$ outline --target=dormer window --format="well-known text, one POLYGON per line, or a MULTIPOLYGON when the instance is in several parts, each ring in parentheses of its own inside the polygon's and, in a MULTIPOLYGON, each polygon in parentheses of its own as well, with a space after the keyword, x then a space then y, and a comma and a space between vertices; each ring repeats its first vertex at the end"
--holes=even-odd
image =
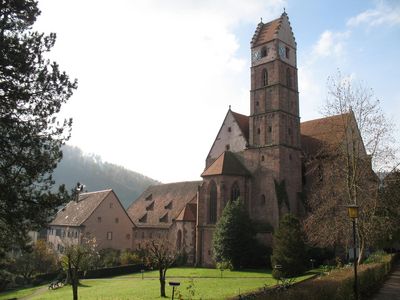
POLYGON ((139 219, 139 223, 146 223, 147 221, 147 213, 145 214, 139 219))
POLYGON ((225 150, 228 151, 230 150, 230 145, 228 144, 226 145, 225 146, 225 150))
POLYGON ((168 213, 164 214, 159 220, 159 222, 166 223, 168 222, 168 213))
POLYGON ((165 209, 172 209, 172 201, 170 201, 165 207, 165 209))
POLYGON ((152 200, 152 194, 150 194, 144 199, 148 201, 152 200))
POLYGON ((154 201, 150 203, 146 208, 147 211, 152 211, 154 208, 154 201))
POLYGON ((228 127, 228 132, 231 132, 231 127, 228 127))

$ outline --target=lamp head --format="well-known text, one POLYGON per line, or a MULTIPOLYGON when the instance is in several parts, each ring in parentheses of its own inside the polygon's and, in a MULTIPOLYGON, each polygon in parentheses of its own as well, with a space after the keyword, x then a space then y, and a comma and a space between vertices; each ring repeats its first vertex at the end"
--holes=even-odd
POLYGON ((350 218, 354 219, 358 218, 358 210, 359 206, 355 205, 349 205, 347 206, 348 210, 348 214, 350 218))

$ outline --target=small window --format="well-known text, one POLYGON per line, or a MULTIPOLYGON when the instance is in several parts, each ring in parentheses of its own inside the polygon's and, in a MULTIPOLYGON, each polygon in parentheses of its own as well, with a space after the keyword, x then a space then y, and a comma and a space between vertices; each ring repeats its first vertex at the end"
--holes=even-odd
POLYGON ((103 218, 99 217, 97 219, 99 224, 100 222, 101 224, 102 219, 103 218))
POLYGON ((79 237, 78 236, 78 231, 75 231, 75 238, 79 237))
POLYGON ((263 47, 261 50, 261 57, 266 57, 268 52, 268 51, 267 47, 263 47))
POLYGON ((112 240, 112 234, 113 236, 112 232, 107 232, 107 240, 112 240))
POLYGON ((268 73, 266 69, 264 69, 263 72, 263 86, 267 86, 268 84, 268 73))
POLYGON ((289 58, 289 54, 290 50, 289 47, 285 47, 285 55, 288 60, 289 58))
POLYGON ((231 127, 228 127, 228 132, 231 132, 231 127))
POLYGON ((152 211, 154 208, 154 201, 150 203, 146 208, 147 211, 152 211))
POLYGON ((171 201, 163 208, 168 209, 172 209, 172 201, 171 201))
POLYGON ((119 218, 115 218, 115 223, 119 223, 119 218))
POLYGON ((257 128, 257 134, 260 134, 261 132, 260 128, 257 128))
POLYGON ((256 101, 256 106, 259 106, 259 101, 256 101))
POLYGON ((225 147, 225 150, 228 151, 230 150, 230 146, 228 143, 225 147))
POLYGON ((260 205, 263 206, 266 204, 266 198, 264 194, 261 195, 260 205))
POLYGON ((268 128, 268 132, 271 133, 272 131, 272 127, 270 125, 268 128))
POLYGON ((130 238, 130 234, 126 234, 126 239, 129 240, 130 238))
POLYGON ((265 159, 264 155, 261 156, 261 161, 264 161, 265 159))

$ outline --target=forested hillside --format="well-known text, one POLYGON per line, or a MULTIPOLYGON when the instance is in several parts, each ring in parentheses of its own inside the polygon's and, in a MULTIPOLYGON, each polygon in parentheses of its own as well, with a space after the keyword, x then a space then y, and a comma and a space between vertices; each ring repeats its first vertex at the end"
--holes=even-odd
POLYGON ((63 146, 63 158, 57 167, 53 174, 56 185, 64 183, 69 190, 76 186, 77 182, 84 184, 85 188, 88 192, 112 188, 116 193, 125 208, 127 208, 149 185, 160 184, 157 181, 136 172, 128 170, 123 167, 117 165, 102 161, 100 157, 96 155, 85 155, 78 147, 63 146))

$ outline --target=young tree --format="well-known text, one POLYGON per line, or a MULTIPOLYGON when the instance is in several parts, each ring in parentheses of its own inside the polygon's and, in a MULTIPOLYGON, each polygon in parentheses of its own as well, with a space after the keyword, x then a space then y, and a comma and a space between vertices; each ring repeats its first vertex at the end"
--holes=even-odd
POLYGON ((60 147, 69 138, 72 120, 57 121, 57 116, 62 104, 68 100, 77 86, 76 80, 72 82, 65 73, 60 71, 58 65, 45 58, 46 54, 53 47, 56 37, 54 33, 47 35, 32 30, 32 26, 40 14, 36 0, 14 0, 6 1, 2 0, 0 7, 0 251, 5 252, 12 243, 22 242, 27 231, 39 228, 47 222, 49 216, 54 214, 57 207, 65 201, 63 188, 58 195, 50 192, 53 182, 51 174, 62 156, 60 147))
POLYGON ((160 291, 160 297, 166 297, 165 289, 166 279, 166 273, 169 267, 173 265, 179 255, 168 240, 164 239, 157 240, 153 240, 145 245, 145 261, 146 265, 159 271, 160 291))
POLYGON ((300 275, 306 270, 306 246, 304 240, 304 235, 301 224, 298 219, 291 214, 287 214, 281 219, 278 230, 273 234, 273 253, 271 257, 271 261, 273 269, 273 275, 275 278, 284 277, 292 277, 300 275), (280 269, 274 267, 280 265, 280 269))
POLYGON ((63 267, 67 273, 67 278, 72 287, 73 295, 73 300, 78 300, 78 294, 79 276, 81 272, 89 269, 92 260, 98 256, 97 245, 95 239, 84 239, 81 244, 68 244, 65 240, 64 242, 65 248, 63 254, 62 260, 63 267))
POLYGON ((240 199, 228 202, 224 209, 220 219, 216 225, 213 237, 213 254, 216 262, 226 262, 231 264, 234 269, 245 266, 248 261, 252 253, 252 249, 256 244, 255 235, 256 233, 252 222, 246 209, 240 199))
POLYGON ((378 100, 374 96, 371 90, 339 74, 335 77, 330 78, 328 88, 328 99, 324 109, 325 115, 336 117, 328 119, 326 124, 329 138, 321 141, 319 154, 307 158, 308 173, 319 173, 319 180, 315 180, 310 189, 307 205, 310 209, 310 213, 305 223, 306 230, 309 240, 314 244, 322 247, 340 245, 346 247, 350 245, 351 231, 350 221, 347 216, 346 205, 359 205, 359 216, 357 220, 359 247, 359 263, 363 261, 365 249, 373 244, 379 228, 376 224, 383 221, 378 215, 379 201, 378 192, 379 180, 373 170, 386 169, 395 161, 396 152, 393 144, 394 140, 392 136, 393 124, 385 118, 378 100))

